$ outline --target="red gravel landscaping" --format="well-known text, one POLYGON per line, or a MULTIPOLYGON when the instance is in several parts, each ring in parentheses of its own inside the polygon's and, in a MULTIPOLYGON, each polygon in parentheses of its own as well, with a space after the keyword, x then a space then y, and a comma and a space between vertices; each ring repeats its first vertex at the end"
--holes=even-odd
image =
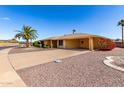
POLYGON ((68 58, 61 60, 64 62, 60 63, 55 63, 53 62, 40 65, 24 69, 18 70, 17 72, 28 86, 39 87, 120 87, 124 87, 124 73, 120 71, 113 69, 105 65, 104 65, 102 61, 104 60, 106 56, 115 56, 115 55, 119 56, 124 56, 124 49, 122 48, 117 48, 111 51, 97 51, 91 52, 84 54, 68 58))

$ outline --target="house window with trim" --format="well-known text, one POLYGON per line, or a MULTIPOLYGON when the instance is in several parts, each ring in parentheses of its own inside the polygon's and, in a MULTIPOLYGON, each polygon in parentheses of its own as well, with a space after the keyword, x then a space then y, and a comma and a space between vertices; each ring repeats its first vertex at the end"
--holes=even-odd
POLYGON ((59 46, 63 46, 63 40, 59 40, 59 46))

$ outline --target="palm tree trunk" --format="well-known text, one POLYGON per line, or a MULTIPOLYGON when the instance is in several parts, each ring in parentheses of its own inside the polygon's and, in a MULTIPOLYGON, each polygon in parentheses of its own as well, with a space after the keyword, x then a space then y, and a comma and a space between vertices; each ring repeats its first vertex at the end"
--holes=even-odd
POLYGON ((124 40, 123 29, 123 25, 122 27, 122 47, 124 47, 124 40))
POLYGON ((26 47, 29 47, 29 40, 27 38, 26 43, 26 47))

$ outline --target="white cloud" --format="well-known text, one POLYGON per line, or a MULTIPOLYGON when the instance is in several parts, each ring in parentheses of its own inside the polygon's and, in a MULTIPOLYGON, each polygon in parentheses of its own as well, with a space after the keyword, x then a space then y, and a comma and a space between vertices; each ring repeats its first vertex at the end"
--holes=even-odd
POLYGON ((0 19, 5 20, 9 21, 11 19, 8 17, 4 17, 0 19))

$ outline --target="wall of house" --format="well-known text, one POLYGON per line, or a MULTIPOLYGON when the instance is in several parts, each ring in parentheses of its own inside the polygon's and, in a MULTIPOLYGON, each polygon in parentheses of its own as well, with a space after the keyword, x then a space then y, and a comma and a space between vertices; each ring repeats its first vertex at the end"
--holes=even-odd
MULTIPOLYGON (((85 38, 81 39, 75 39, 69 40, 65 40, 65 48, 76 48, 89 49, 89 38, 85 38)), ((98 47, 98 41, 99 37, 95 37, 94 39, 93 37, 93 41, 94 49, 97 49, 98 47)))
MULTIPOLYGON (((83 38, 85 39, 81 39, 80 41, 81 45, 80 43, 81 48, 84 48, 89 49, 89 38, 83 38), (81 43, 83 40, 83 44, 81 43)), ((93 43, 94 49, 98 49, 99 48, 98 43, 98 39, 101 37, 94 37, 93 39, 93 43)))
POLYGON ((65 48, 80 48, 80 40, 78 39, 74 39, 70 40, 65 40, 65 48))
POLYGON ((88 49, 89 47, 89 38, 83 38, 85 39, 80 39, 80 48, 88 49))
POLYGON ((57 40, 57 48, 65 48, 65 40, 63 40, 63 45, 59 45, 59 40, 57 40))
POLYGON ((69 40, 65 40, 65 48, 80 48, 89 49, 89 38, 86 38, 82 39, 75 39, 69 40))

